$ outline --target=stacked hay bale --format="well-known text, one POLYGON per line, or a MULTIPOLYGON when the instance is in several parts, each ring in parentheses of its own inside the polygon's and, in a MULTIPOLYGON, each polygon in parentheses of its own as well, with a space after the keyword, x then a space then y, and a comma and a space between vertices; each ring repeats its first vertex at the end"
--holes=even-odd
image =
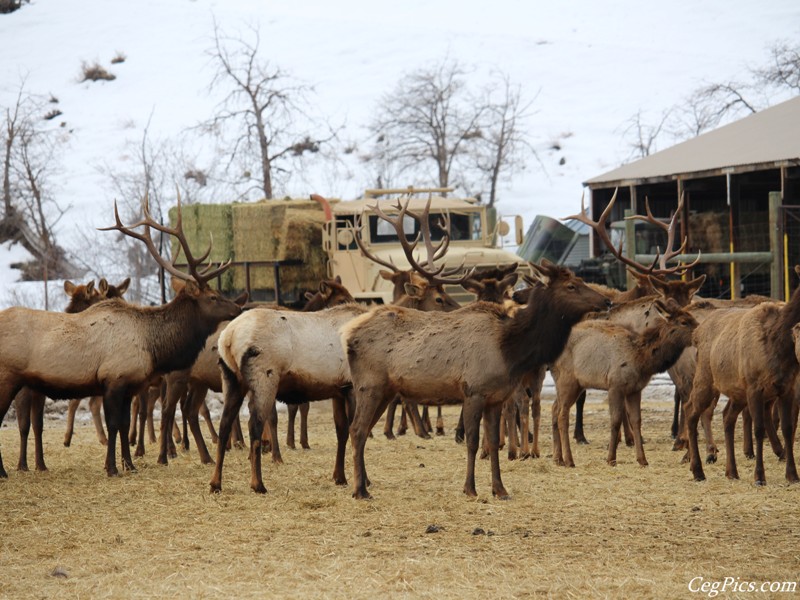
MULTIPOLYGON (((214 241, 213 261, 232 259, 234 263, 283 260, 301 260, 302 265, 280 267, 281 290, 284 297, 300 297, 305 290, 316 289, 320 280, 326 276, 326 256, 322 247, 322 228, 325 215, 317 202, 307 200, 265 200, 258 203, 217 205, 195 205, 183 208, 183 227, 191 247, 199 253, 207 247, 210 234, 214 241)), ((252 265, 250 271, 250 283, 252 291, 265 291, 268 297, 275 290, 274 270, 271 266, 252 265)), ((223 291, 235 291, 246 289, 246 273, 243 266, 236 265, 223 275, 223 291)), ((174 209, 170 213, 170 219, 174 223, 174 209)))

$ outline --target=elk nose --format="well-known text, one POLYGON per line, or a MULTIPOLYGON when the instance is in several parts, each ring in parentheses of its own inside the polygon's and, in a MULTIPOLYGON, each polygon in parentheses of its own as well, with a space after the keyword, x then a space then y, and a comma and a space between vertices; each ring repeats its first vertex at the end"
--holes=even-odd
POLYGON ((613 305, 613 301, 612 303, 611 299, 606 299, 605 303, 607 308, 608 309, 610 309, 613 305))

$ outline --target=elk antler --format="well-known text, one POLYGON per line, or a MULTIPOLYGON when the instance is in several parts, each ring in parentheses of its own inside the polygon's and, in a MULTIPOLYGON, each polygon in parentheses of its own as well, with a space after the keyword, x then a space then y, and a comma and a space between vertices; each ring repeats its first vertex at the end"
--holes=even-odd
POLYGON ((210 262, 205 268, 199 269, 211 253, 213 241, 202 256, 194 258, 182 228, 182 220, 180 194, 178 189, 177 194, 177 214, 175 227, 171 228, 161 224, 154 219, 149 210, 149 197, 147 191, 142 202, 144 219, 130 226, 123 225, 120 218, 116 201, 114 203, 115 225, 98 229, 102 231, 118 230, 125 235, 142 241, 158 264, 175 277, 184 281, 193 280, 201 287, 206 287, 209 281, 223 272, 231 266, 231 260, 221 264, 214 268, 210 262), (175 237, 180 245, 172 262, 168 261, 161 256, 152 239, 150 232, 151 227, 161 232, 175 237), (175 266, 175 262, 180 254, 181 249, 186 257, 189 273, 182 271, 175 266), (139 233, 133 230, 144 225, 144 233, 139 233))
POLYGON ((642 215, 633 215, 625 219, 639 220, 656 225, 667 233, 667 240, 665 254, 660 254, 660 248, 657 249, 657 257, 660 255, 659 261, 660 271, 668 273, 675 273, 682 274, 698 264, 700 259, 700 252, 693 263, 685 265, 679 265, 674 268, 667 268, 668 261, 684 253, 689 239, 684 238, 683 242, 677 250, 673 250, 676 225, 676 219, 682 208, 685 194, 681 193, 677 207, 668 225, 664 223, 653 216, 649 206, 649 199, 645 196, 646 210, 646 216, 642 215))
POLYGON ((657 225, 668 232, 667 258, 663 259, 659 247, 652 264, 648 267, 641 264, 625 256, 622 252, 623 240, 616 248, 611 240, 606 226, 606 222, 611 212, 617 196, 618 189, 616 189, 608 205, 599 218, 597 222, 593 221, 586 215, 584 197, 583 193, 581 200, 581 213, 566 217, 561 220, 577 220, 591 227, 613 255, 623 263, 642 273, 654 275, 682 274, 696 265, 699 261, 700 257, 688 265, 677 265, 673 267, 667 267, 667 260, 679 255, 685 248, 687 242, 686 239, 680 249, 673 251, 675 220, 679 210, 673 216, 670 225, 666 225, 654 218, 647 207, 648 217, 637 215, 628 218, 633 219, 638 218, 657 225), (657 264, 661 267, 656 269, 657 264))
MULTIPOLYGON (((474 272, 474 268, 464 275, 454 279, 452 278, 455 274, 463 269, 463 263, 455 268, 446 269, 445 265, 435 268, 435 261, 441 259, 445 254, 450 244, 449 227, 449 218, 438 224, 443 233, 442 240, 437 247, 433 244, 430 231, 429 213, 430 209, 430 198, 421 216, 409 211, 410 195, 403 204, 399 200, 396 206, 398 212, 395 217, 390 216, 377 205, 368 207, 382 219, 392 225, 397 234, 398 240, 412 269, 422 275, 433 285, 458 285, 467 280, 474 272), (410 216, 420 223, 420 230, 415 240, 409 243, 402 225, 406 215, 410 216), (426 260, 421 262, 414 257, 414 252, 421 238, 425 245, 427 256, 426 260)), ((367 258, 396 272, 400 271, 393 262, 388 262, 375 256, 366 250, 360 238, 360 220, 356 224, 356 243, 367 258)))

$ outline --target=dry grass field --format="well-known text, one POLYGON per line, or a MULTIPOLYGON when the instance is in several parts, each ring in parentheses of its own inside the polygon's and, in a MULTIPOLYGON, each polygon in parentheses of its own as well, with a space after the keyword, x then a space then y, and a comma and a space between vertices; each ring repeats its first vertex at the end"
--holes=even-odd
MULTIPOLYGON (((139 471, 109 480, 103 470, 104 449, 97 444, 91 424, 79 426, 71 449, 62 447, 63 421, 46 421, 45 450, 49 473, 16 472, 18 436, 14 422, 3 424, 0 441, 10 478, 0 482, 0 598, 218 598, 222 597, 361 598, 517 598, 543 596, 558 598, 614 597, 635 598, 708 597, 688 590, 689 581, 700 576, 706 581, 768 582, 800 580, 800 487, 785 484, 782 466, 770 452, 766 465, 769 486, 758 489, 752 483, 752 463, 740 457, 741 481, 726 481, 723 462, 707 467, 707 482, 695 483, 669 440, 670 402, 650 400, 644 406, 644 434, 650 467, 638 467, 632 449, 620 448, 618 467, 606 466, 607 408, 595 394, 587 405, 587 446, 574 447, 576 469, 556 468, 550 459, 550 432, 543 432, 543 458, 502 463, 504 481, 513 498, 504 502, 491 498, 489 464, 482 460, 477 467, 478 500, 462 495, 466 451, 451 438, 458 414, 455 408, 446 409, 447 436, 425 441, 409 435, 390 442, 380 434, 368 442, 366 457, 373 501, 353 501, 350 490, 331 483, 335 438, 327 402, 311 409, 310 451, 284 449, 284 465, 265 464, 266 496, 250 492, 247 453, 233 450, 226 460, 222 495, 209 495, 210 467, 200 465, 193 450, 163 467, 156 464, 152 446, 144 458, 135 460, 139 471)), ((768 597, 757 592, 740 597, 768 597)))

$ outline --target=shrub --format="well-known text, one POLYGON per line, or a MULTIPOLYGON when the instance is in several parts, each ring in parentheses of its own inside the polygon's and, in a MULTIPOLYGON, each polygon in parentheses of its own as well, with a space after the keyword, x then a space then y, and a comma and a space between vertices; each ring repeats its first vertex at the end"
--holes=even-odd
POLYGON ((125 54, 120 52, 117 52, 115 56, 111 59, 111 64, 117 64, 125 62, 126 58, 127 58, 125 54))
POLYGON ((89 63, 83 63, 82 68, 83 79, 80 81, 93 81, 104 80, 111 81, 117 77, 110 73, 103 67, 97 63, 87 64, 89 63))

